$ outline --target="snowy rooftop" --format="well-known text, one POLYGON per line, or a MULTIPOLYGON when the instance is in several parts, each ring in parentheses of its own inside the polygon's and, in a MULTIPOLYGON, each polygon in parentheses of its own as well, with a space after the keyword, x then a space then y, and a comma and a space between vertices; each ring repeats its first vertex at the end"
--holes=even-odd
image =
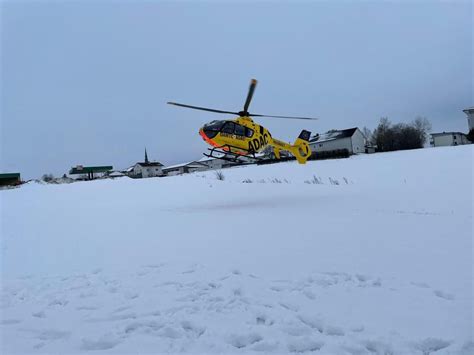
POLYGON ((340 139, 350 137, 355 133, 358 128, 356 127, 354 128, 347 129, 341 130, 337 130, 329 131, 323 134, 317 134, 310 138, 310 143, 318 142, 322 142, 332 140, 340 139))

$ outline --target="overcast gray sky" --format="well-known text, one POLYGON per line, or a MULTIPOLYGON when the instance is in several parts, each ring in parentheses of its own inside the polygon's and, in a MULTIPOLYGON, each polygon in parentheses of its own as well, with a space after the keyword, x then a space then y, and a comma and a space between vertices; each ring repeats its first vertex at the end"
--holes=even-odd
POLYGON ((230 117, 168 106, 166 100, 230 110, 241 110, 251 77, 260 80, 250 111, 280 115, 307 115, 319 117, 319 122, 287 121, 267 118, 260 121, 278 138, 292 142, 302 128, 317 132, 356 126, 374 128, 382 115, 395 122, 409 122, 420 114, 432 121, 434 131, 467 131, 467 121, 462 109, 473 105, 473 9, 471 1, 417 2, 396 1, 256 2, 93 1, 25 2, 3 1, 1 9, 1 172, 20 171, 24 179, 38 177, 45 173, 63 174, 73 165, 109 164, 121 169, 141 160, 146 145, 150 158, 168 164, 198 159, 207 147, 198 134, 198 128, 208 121, 230 117))

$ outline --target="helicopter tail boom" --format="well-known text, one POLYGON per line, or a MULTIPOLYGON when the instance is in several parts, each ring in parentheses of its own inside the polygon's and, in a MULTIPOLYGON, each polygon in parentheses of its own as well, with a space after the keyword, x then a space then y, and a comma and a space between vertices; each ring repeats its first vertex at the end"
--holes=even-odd
POLYGON ((307 160, 311 155, 311 150, 309 146, 309 139, 311 134, 309 131, 303 130, 302 131, 291 147, 291 148, 290 152, 296 157, 297 161, 301 164, 305 164, 307 160))
POLYGON ((270 144, 273 146, 273 151, 277 159, 281 158, 280 157, 280 151, 282 150, 290 152, 297 160, 301 164, 305 164, 307 160, 311 155, 311 150, 309 146, 309 139, 311 134, 309 131, 303 130, 295 141, 293 145, 287 143, 274 138, 272 139, 270 144))

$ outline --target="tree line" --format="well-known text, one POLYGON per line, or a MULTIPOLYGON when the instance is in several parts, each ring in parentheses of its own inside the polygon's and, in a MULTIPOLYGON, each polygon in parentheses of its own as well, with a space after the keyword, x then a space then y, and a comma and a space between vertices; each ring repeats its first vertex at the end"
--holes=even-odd
POLYGON ((383 151, 381 152, 400 150, 423 148, 427 140, 432 127, 430 121, 425 117, 418 117, 410 123, 398 123, 394 124, 386 117, 382 117, 376 129, 372 131, 366 127, 363 128, 363 132, 368 142, 377 148, 377 151, 383 151))

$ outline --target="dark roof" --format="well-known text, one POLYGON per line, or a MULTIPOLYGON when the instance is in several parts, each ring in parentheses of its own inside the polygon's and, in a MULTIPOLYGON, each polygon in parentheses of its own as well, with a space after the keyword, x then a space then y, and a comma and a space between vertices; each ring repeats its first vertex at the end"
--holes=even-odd
POLYGON ((20 173, 4 173, 0 174, 0 179, 5 179, 18 178, 19 180, 20 176, 20 173))
POLYGON ((443 132, 439 133, 431 133, 431 136, 449 135, 453 135, 455 134, 462 135, 466 135, 465 133, 459 132, 443 132))
POLYGON ((463 110, 463 112, 468 113, 473 113, 474 111, 474 106, 472 107, 470 107, 463 110))
POLYGON ((69 174, 73 175, 76 174, 82 174, 93 173, 106 172, 114 169, 113 168, 112 166, 89 166, 91 167, 85 166, 77 166, 70 169, 69 174))
POLYGON ((164 165, 158 162, 137 162, 139 163, 135 163, 141 166, 147 167, 158 166, 162 166, 164 165))
POLYGON ((329 131, 325 133, 320 135, 316 135, 311 138, 309 142, 319 142, 331 140, 340 139, 350 137, 352 137, 358 128, 356 126, 355 128, 351 128, 342 130, 339 130, 329 131))

